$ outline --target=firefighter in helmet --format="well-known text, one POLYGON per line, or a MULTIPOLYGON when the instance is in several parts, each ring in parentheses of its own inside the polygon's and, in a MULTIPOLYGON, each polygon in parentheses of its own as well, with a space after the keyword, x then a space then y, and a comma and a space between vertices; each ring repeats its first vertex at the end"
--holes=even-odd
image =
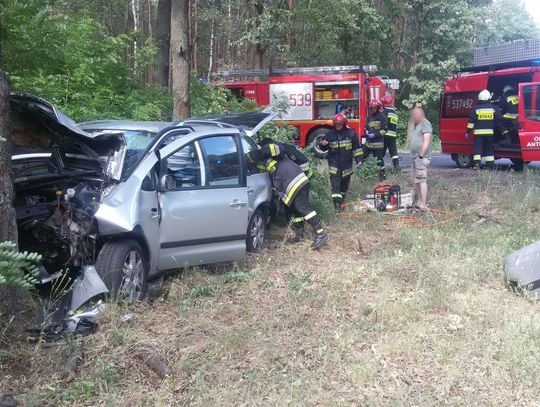
POLYGON ((473 162, 476 169, 480 166, 482 155, 485 157, 487 169, 492 169, 494 165, 494 151, 493 146, 495 133, 501 129, 502 125, 502 117, 500 109, 491 103, 491 94, 487 89, 479 93, 478 102, 470 114, 466 135, 467 140, 472 133, 474 136, 474 153, 473 162))
POLYGON ((384 136, 384 156, 388 150, 392 160, 393 170, 396 173, 400 171, 399 158, 397 144, 397 133, 398 115, 394 105, 392 96, 386 95, 381 100, 383 108, 383 113, 387 120, 387 130, 384 136))
POLYGON ((292 224, 295 235, 294 242, 299 242, 304 239, 305 234, 304 229, 304 223, 307 222, 311 225, 315 233, 315 238, 311 246, 315 250, 321 248, 328 241, 328 236, 317 213, 311 206, 309 199, 309 195, 310 181, 300 166, 291 160, 285 152, 281 150, 280 143, 269 142, 261 147, 262 156, 266 159, 267 168, 272 180, 273 187, 286 207, 288 212, 292 214, 292 224))
POLYGON ((319 146, 322 151, 327 151, 333 202, 337 212, 341 211, 349 188, 351 177, 354 171, 353 166, 353 160, 356 164, 356 168, 360 171, 362 164, 362 150, 357 135, 352 129, 347 126, 348 119, 344 114, 339 113, 334 116, 333 121, 334 127, 319 141, 319 146))
POLYGON ((363 160, 367 159, 371 153, 375 157, 379 166, 379 177, 381 180, 385 178, 384 161, 385 150, 384 147, 385 142, 384 140, 387 130, 387 120, 382 111, 382 103, 378 100, 374 99, 369 102, 369 109, 370 113, 367 119, 365 133, 366 141, 363 146, 363 160))
POLYGON ((501 111, 503 122, 503 132, 506 142, 519 143, 518 133, 519 127, 518 121, 519 105, 519 99, 512 85, 506 85, 503 90, 503 94, 499 101, 499 106, 501 111))
POLYGON ((311 178, 313 175, 313 171, 311 167, 311 164, 307 156, 299 150, 295 145, 288 143, 282 143, 275 141, 270 138, 264 138, 260 143, 261 147, 272 143, 279 146, 281 152, 286 155, 289 159, 298 164, 308 178, 311 178))

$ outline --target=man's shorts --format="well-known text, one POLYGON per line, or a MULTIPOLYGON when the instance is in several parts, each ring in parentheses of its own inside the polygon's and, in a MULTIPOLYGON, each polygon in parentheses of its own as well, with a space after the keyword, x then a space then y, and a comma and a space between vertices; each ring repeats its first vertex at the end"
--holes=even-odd
POLYGON ((425 158, 421 159, 417 158, 412 161, 412 172, 415 183, 425 183, 427 180, 428 172, 428 168, 430 164, 430 158, 425 158))

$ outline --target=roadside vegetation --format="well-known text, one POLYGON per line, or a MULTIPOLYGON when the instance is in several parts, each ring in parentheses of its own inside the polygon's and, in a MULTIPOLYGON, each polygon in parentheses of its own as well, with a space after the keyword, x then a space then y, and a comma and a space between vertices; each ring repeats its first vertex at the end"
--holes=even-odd
MULTIPOLYGON (((0 388, 11 388, 27 406, 62 405, 218 405, 491 405, 530 404, 536 401, 539 382, 540 322, 536 305, 505 287, 502 257, 540 237, 539 173, 477 172, 466 170, 432 170, 431 205, 448 214, 427 213, 423 222, 405 224, 391 215, 354 212, 352 206, 344 215, 327 220, 332 241, 321 253, 308 250, 308 242, 294 247, 283 244, 289 230, 273 226, 266 250, 239 263, 217 269, 197 268, 180 271, 167 279, 165 294, 155 301, 128 308, 121 304, 111 305, 101 318, 101 331, 60 348, 43 349, 34 344, 14 343, 0 358, 0 388), (62 368, 67 352, 77 343, 86 355, 77 375, 62 380, 62 368), (151 347, 169 368, 170 376, 157 374, 140 355, 140 346, 151 347), (134 314, 130 322, 121 322, 126 312, 134 314)), ((354 178, 354 197, 370 192, 375 183, 354 178)), ((408 172, 396 177, 406 193, 410 185, 408 172)))

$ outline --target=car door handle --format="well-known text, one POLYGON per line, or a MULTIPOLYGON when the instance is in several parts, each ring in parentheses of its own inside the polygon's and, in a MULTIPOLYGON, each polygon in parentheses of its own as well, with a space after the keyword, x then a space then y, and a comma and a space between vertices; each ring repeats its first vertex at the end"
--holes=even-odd
POLYGON ((155 219, 160 217, 160 215, 157 208, 151 208, 151 210, 152 214, 151 219, 155 219))
POLYGON ((247 202, 242 202, 238 200, 234 200, 234 201, 230 203, 230 207, 234 208, 238 208, 245 207, 247 206, 247 202))
POLYGON ((255 190, 251 188, 248 188, 247 190, 248 194, 251 194, 255 192, 255 190))

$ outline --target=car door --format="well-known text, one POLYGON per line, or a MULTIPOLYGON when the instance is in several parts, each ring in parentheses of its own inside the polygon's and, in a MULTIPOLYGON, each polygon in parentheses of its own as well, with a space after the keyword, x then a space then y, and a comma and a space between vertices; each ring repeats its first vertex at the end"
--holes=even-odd
POLYGON ((519 85, 519 120, 521 128, 519 132, 520 144, 522 151, 522 160, 527 161, 540 161, 540 83, 524 83, 519 85))
POLYGON ((272 197, 272 186, 270 178, 266 170, 266 163, 260 151, 258 150, 257 145, 249 136, 242 136, 241 138, 243 151, 246 163, 247 171, 247 185, 249 213, 250 218, 254 211, 262 204, 266 202, 270 202, 272 197))
POLYGON ((178 140, 161 150, 160 177, 160 190, 159 195, 161 214, 159 241, 160 246, 159 269, 164 270, 187 266, 229 261, 242 257, 246 251, 245 243, 248 221, 248 202, 245 167, 242 163, 240 142, 238 134, 220 134, 198 138, 182 145, 182 140, 178 140))

